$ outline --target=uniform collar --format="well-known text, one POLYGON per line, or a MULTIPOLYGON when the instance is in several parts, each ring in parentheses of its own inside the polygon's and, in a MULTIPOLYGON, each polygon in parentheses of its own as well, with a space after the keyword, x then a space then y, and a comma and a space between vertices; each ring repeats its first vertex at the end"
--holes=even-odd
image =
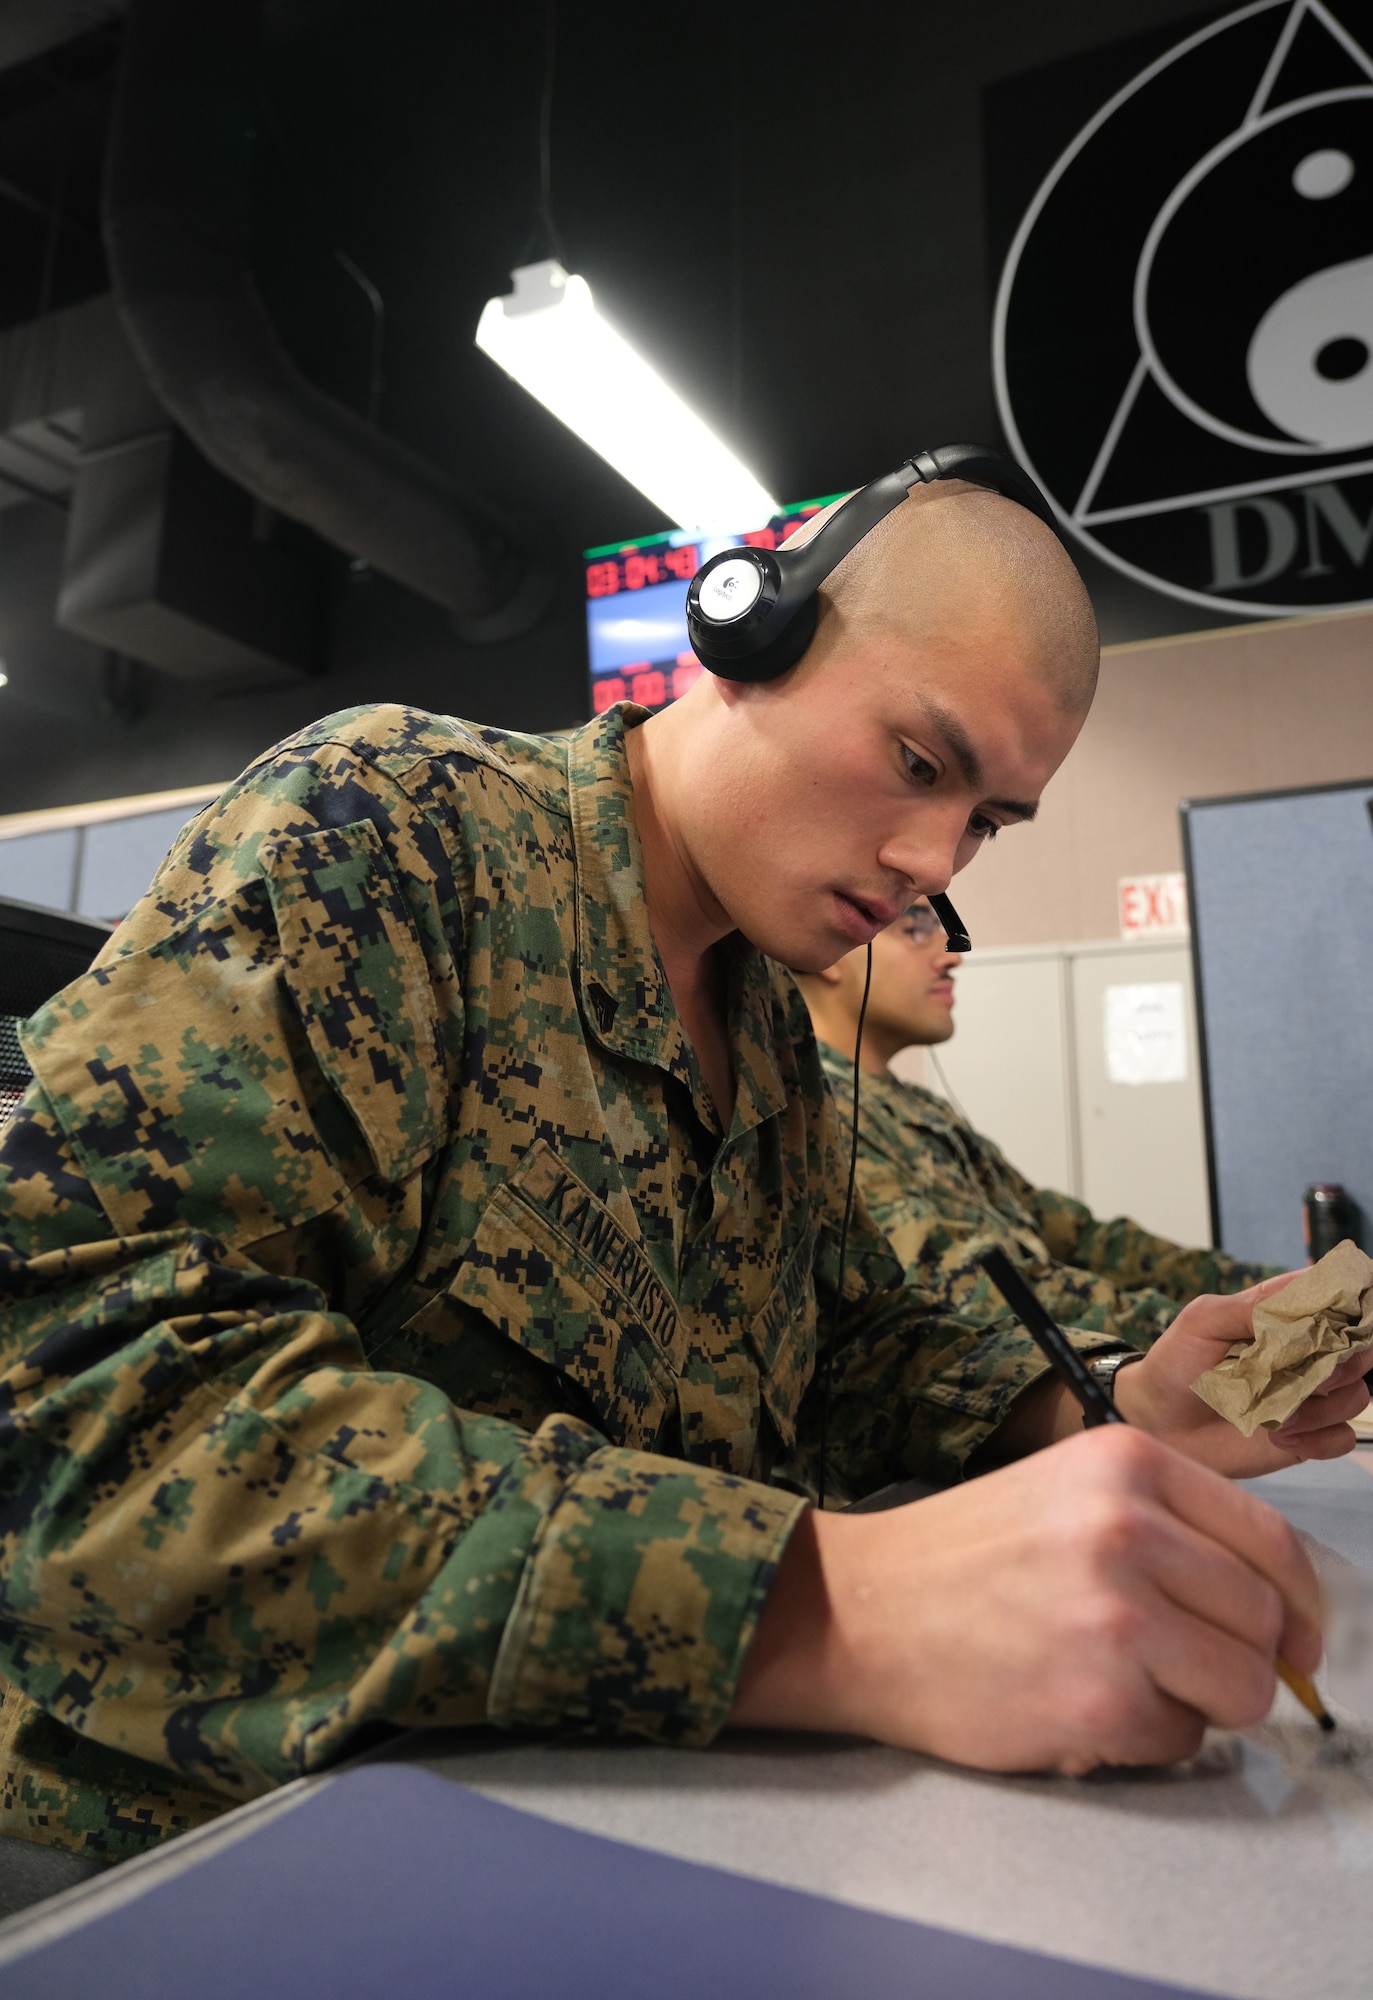
MULTIPOLYGON (((626 731, 647 719, 648 710, 619 704, 574 733, 568 741, 569 794, 576 865, 578 984, 584 1024, 596 1041, 610 1052, 676 1073, 692 1092, 707 1124, 715 1123, 696 1060, 688 1047, 653 940, 645 900, 642 855, 634 817, 633 793, 625 744, 626 731)), ((782 1109, 787 1097, 775 1046, 772 981, 762 954, 739 939, 732 958, 729 986, 729 1026, 736 1081, 735 1129, 753 1126, 782 1109)))
POLYGON ((747 1129, 784 1110, 788 1092, 779 1067, 777 1039, 782 1003, 776 987, 778 977, 760 951, 740 940, 730 974, 730 1033, 736 1083, 734 1130, 747 1129))
MULTIPOLYGON (((928 1130, 946 1132, 955 1127, 956 1118, 951 1106, 936 1094, 919 1085, 908 1082, 888 1070, 880 1073, 864 1071, 860 1087, 860 1098, 870 1104, 874 1097, 906 1122, 928 1130)), ((853 1060, 831 1044, 820 1043, 822 1062, 837 1096, 846 1102, 851 1099, 854 1068, 853 1060)))
POLYGON ((578 982, 584 1021, 600 1044, 620 1055, 657 1065, 662 1060, 665 1016, 676 1022, 670 994, 653 942, 645 900, 642 855, 633 813, 633 797, 625 741, 626 728, 645 720, 647 711, 626 704, 609 709, 569 738, 569 789, 576 867, 578 982))

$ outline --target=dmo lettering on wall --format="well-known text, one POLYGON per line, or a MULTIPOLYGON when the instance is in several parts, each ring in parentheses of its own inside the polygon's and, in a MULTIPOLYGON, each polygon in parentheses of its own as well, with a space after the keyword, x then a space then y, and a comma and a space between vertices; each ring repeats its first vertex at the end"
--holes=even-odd
MULTIPOLYGON (((1001 269, 994 316, 993 364, 999 412, 1013 451, 1046 489, 1069 532, 1124 574, 1182 601, 1246 620, 1373 604, 1373 0, 1257 0, 1178 34, 1102 99, 1051 163, 1023 214, 1001 269)), ((1055 103, 1052 70, 1036 78, 1038 102, 1055 103)))

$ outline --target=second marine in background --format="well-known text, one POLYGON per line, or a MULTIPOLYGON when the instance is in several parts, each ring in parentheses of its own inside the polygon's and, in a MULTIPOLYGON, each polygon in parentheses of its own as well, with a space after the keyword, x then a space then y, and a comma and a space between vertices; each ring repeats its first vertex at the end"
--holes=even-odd
MULTIPOLYGON (((1064 1324, 1113 1334, 1141 1348, 1150 1344, 1188 1301, 1202 1293, 1236 1293, 1273 1273, 1275 1267, 1241 1262, 1218 1251, 1184 1248, 1122 1217, 1101 1221, 1083 1203, 1049 1188, 1036 1187, 943 1098, 892 1073, 889 1062, 904 1047, 942 1044, 954 1035, 954 977, 962 958, 949 950, 942 924, 923 898, 873 941, 871 983, 861 1049, 858 1178, 865 1201, 907 1269, 925 1290, 942 1280, 958 1314, 991 1322, 1005 1317, 1005 1307, 977 1261, 996 1243, 1022 1268, 1050 1313, 1064 1324)), ((861 948, 825 971, 798 977, 846 1130, 851 1130, 854 1050, 866 968, 861 948)))

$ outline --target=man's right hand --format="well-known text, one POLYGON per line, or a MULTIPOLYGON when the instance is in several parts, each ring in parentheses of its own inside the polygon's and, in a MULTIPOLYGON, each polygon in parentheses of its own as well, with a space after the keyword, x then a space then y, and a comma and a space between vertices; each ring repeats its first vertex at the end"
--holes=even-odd
POLYGON ((1195 1753, 1207 1722, 1239 1728, 1261 1720, 1273 1700, 1275 1651, 1308 1673, 1321 1658, 1318 1582, 1293 1530, 1266 1504, 1137 1430, 1113 1426, 1087 1432, 945 1493, 882 1514, 805 1514, 788 1542, 743 1669, 730 1721, 735 1725, 850 1732, 985 1769, 1087 1771, 1101 1764, 1162 1764, 1195 1753))

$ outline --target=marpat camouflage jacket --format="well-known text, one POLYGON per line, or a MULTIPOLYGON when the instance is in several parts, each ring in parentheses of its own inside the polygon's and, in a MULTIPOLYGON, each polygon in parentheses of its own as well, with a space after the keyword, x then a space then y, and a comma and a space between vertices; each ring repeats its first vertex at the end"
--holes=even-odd
MULTIPOLYGON (((660 969, 646 915, 623 732, 641 711, 613 711, 566 741, 522 738, 387 706, 336 715, 267 754, 190 826, 96 966, 32 1019, 25 1040, 36 1078, 0 1145, 0 1828, 115 1858, 336 1758, 386 1727, 489 1723, 703 1744, 721 1727, 776 1562, 804 1500, 768 1478, 784 1460, 803 1493, 815 1476, 817 1342, 830 1338, 846 1160, 803 1005, 790 979, 742 944, 732 957, 728 1011, 738 1102, 724 1134, 660 969)), ((840 1500, 912 1473, 953 1480, 1043 1364, 1013 1324, 973 1328, 916 1290, 861 1209, 851 1232, 829 1428, 830 1489, 840 1500)))
MULTIPOLYGON (((1217 1251, 1183 1248, 1122 1217, 1100 1222, 1083 1203, 1052 1190, 1036 1188, 1007 1161, 997 1145, 974 1129, 938 1095, 896 1077, 864 1073, 859 1090, 859 1183, 868 1211, 901 1259, 914 1288, 946 1298, 969 1323, 989 1323, 1004 1315, 1004 1306, 977 1259, 997 1244, 1022 1268, 1049 1312, 1065 1326, 1102 1331, 1137 1347, 1147 1347, 1193 1296, 1240 1291, 1278 1268, 1241 1262, 1217 1251)), ((838 1051, 822 1043, 821 1055, 847 1138, 852 1134, 853 1063, 838 1051)))

